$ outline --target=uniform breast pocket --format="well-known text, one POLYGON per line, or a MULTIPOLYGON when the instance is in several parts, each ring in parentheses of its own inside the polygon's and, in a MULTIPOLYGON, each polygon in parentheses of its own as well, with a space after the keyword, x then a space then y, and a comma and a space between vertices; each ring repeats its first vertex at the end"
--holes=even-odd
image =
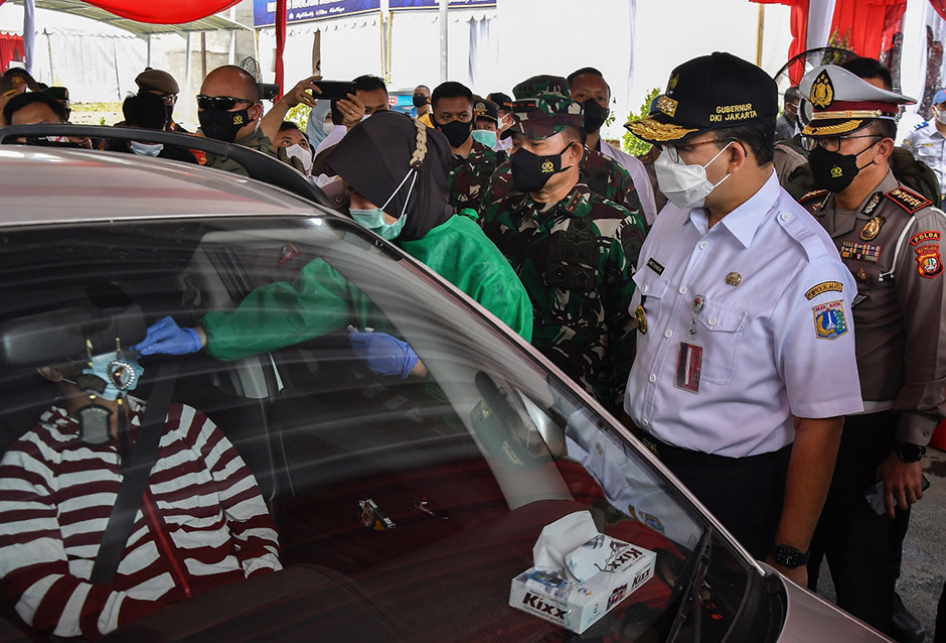
POLYGON ((916 149, 916 156, 922 160, 937 158, 941 155, 941 146, 938 144, 927 144, 919 144, 916 149))
POLYGON ((702 359, 701 379, 716 384, 729 384, 734 374, 740 345, 746 325, 747 313, 716 303, 707 302, 705 308, 699 315, 696 342, 704 348, 702 359))
MULTIPOLYGON (((634 273, 633 279, 636 285, 634 301, 639 301, 647 317, 656 318, 660 313, 660 309, 669 286, 668 280, 651 269, 646 267, 634 273)), ((632 314, 636 311, 632 310, 632 314)))

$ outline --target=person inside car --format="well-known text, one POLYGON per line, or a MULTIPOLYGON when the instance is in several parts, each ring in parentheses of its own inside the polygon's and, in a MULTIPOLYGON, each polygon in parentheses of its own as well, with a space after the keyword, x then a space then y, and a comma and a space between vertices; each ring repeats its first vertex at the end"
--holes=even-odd
MULTIPOLYGON (((3 108, 3 115, 5 122, 12 125, 53 124, 64 124, 68 122, 68 113, 61 103, 45 93, 41 92, 30 92, 17 95, 10 99, 3 108)), ((82 137, 47 136, 39 140, 24 141, 35 144, 53 144, 70 145, 75 147, 92 148, 92 141, 88 138, 82 137)))
POLYGON ((60 637, 98 638, 119 627, 207 590, 281 569, 277 532, 252 474, 227 438, 204 414, 185 404, 170 403, 146 489, 111 584, 90 581, 116 499, 147 403, 130 395, 143 372, 133 354, 110 352, 37 368, 38 374, 56 386, 57 398, 34 426, 7 450, 0 464, 0 578, 20 617, 33 629, 60 637))
MULTIPOLYGON (((162 131, 166 130, 167 120, 167 114, 163 100, 153 93, 143 92, 126 98, 122 107, 126 126, 130 127, 162 131)), ((186 149, 176 146, 166 146, 160 143, 133 140, 124 142, 125 150, 139 155, 170 159, 196 164, 197 160, 193 154, 186 149)))
MULTIPOLYGON (((384 110, 351 130, 327 158, 331 171, 344 179, 351 203, 350 214, 360 225, 387 239, 465 292, 528 341, 532 330, 532 307, 523 286, 509 264, 473 221, 453 214, 447 202, 446 182, 450 153, 449 144, 444 136, 407 116, 384 110)), ((353 310, 364 311, 370 302, 327 262, 317 259, 306 264, 293 281, 281 281, 255 288, 233 311, 213 311, 204 316, 199 328, 181 328, 169 317, 151 326, 144 341, 134 347, 142 353, 186 354, 204 349, 218 359, 236 359, 295 344, 348 326, 353 310)), ((423 375, 413 351, 404 342, 379 332, 358 332, 351 333, 352 346, 374 372, 387 375, 423 375)))

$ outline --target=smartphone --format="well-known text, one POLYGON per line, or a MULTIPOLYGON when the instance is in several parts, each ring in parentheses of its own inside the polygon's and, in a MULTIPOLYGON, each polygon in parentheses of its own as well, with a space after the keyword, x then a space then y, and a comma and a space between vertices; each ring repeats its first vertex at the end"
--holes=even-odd
MULTIPOLYGON (((871 485, 865 490, 864 495, 868 503, 878 515, 882 515, 887 512, 884 503, 884 491, 883 480, 871 485)), ((923 475, 921 481, 921 490, 926 491, 931 484, 925 475, 923 475)))
POLYGON ((330 81, 320 80, 311 82, 321 90, 321 95, 313 92, 313 96, 318 99, 327 99, 331 100, 348 99, 348 94, 354 94, 355 90, 354 83, 342 81, 330 81))

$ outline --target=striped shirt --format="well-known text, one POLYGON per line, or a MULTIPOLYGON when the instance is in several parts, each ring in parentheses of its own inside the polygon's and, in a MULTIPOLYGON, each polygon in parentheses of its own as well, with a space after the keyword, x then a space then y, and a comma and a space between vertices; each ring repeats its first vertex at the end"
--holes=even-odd
MULTIPOLYGON (((10 447, 0 463, 0 576, 7 594, 16 601, 16 612, 36 630, 92 639, 201 591, 281 568, 276 530, 251 472, 228 440, 205 415, 186 405, 171 404, 149 482, 112 586, 88 582, 108 519, 122 480, 118 450, 114 442, 92 447, 79 441, 79 425, 63 408, 53 407, 42 415, 39 425, 10 447)), ((143 401, 129 397, 130 435, 133 440, 144 411, 143 401)))

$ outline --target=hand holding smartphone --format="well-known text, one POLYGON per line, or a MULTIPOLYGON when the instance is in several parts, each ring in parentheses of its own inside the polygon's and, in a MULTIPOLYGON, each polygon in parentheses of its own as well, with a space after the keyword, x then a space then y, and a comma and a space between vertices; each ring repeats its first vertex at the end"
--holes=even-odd
MULTIPOLYGON (((886 509, 884 505, 884 484, 882 479, 876 483, 868 487, 864 492, 864 496, 867 502, 878 515, 882 515, 886 513, 886 509)), ((925 491, 929 488, 930 482, 924 474, 921 480, 921 490, 925 491)))

